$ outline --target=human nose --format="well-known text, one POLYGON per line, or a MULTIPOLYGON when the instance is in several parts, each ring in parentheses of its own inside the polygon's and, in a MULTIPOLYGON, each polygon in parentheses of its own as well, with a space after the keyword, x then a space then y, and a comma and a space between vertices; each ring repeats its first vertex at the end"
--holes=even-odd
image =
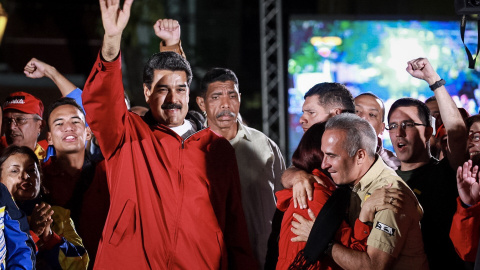
POLYGON ((168 91, 167 95, 165 99, 168 103, 177 103, 178 99, 178 93, 177 95, 176 91, 168 91))
POLYGON ((330 168, 331 166, 328 162, 326 157, 324 157, 324 159, 322 161, 321 168, 325 170, 326 169, 330 168))
POLYGON ((307 123, 307 120, 305 116, 305 113, 303 113, 299 120, 300 124, 302 124, 307 123))
POLYGON ((13 118, 8 118, 4 120, 4 121, 10 129, 13 129, 18 127, 16 120, 13 118))
POLYGON ((26 171, 24 172, 23 172, 21 176, 22 176, 22 180, 26 180, 31 177, 30 176, 26 171))
POLYGON ((397 128, 394 130, 396 137, 404 137, 405 135, 405 125, 401 124, 399 124, 397 128))
POLYGON ((70 131, 74 130, 75 125, 72 123, 68 122, 63 125, 64 131, 70 131))
POLYGON ((225 97, 221 97, 221 108, 224 109, 228 109, 230 106, 230 102, 229 98, 224 96, 225 97))

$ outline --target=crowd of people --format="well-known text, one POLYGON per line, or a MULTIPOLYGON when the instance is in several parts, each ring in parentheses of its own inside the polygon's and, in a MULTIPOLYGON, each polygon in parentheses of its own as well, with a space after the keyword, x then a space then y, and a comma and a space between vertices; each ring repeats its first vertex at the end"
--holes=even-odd
POLYGON ((76 87, 51 65, 34 58, 25 65, 24 74, 31 79, 47 77, 57 85, 62 97, 51 104, 46 114, 41 100, 27 92, 16 92, 2 98, 0 156, 0 269, 341 269, 480 269, 475 263, 480 254, 480 188, 478 178, 480 158, 480 115, 470 116, 456 106, 428 59, 420 58, 408 61, 406 72, 429 85, 433 95, 425 103, 413 98, 397 99, 387 114, 382 100, 372 93, 363 93, 354 98, 345 85, 328 82, 319 83, 306 92, 300 122, 305 132, 292 158, 292 165, 287 168, 279 147, 263 133, 244 124, 239 114, 241 99, 238 80, 234 72, 225 68, 213 68, 202 78, 196 102, 203 114, 188 109, 192 71, 180 43, 180 25, 173 19, 159 19, 153 26, 156 35, 161 38, 160 51, 149 58, 144 68, 143 87, 147 107, 129 107, 123 86, 120 44, 123 31, 128 22, 133 0, 126 0, 121 7, 118 0, 99 0, 105 33, 103 44, 83 90, 76 87), (383 148, 380 136, 386 128, 396 153, 383 148), (46 140, 37 140, 44 129, 48 131, 46 140))

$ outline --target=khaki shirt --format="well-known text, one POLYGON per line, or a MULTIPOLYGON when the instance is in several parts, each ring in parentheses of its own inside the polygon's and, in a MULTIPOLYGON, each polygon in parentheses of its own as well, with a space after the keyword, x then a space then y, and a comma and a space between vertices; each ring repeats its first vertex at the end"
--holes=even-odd
POLYGON ((427 259, 424 250, 420 225, 420 221, 423 215, 423 211, 419 203, 414 194, 403 180, 377 156, 376 161, 369 170, 354 187, 353 189, 349 212, 349 223, 353 227, 355 221, 358 217, 362 206, 364 202, 375 190, 391 183, 393 188, 402 189, 404 196, 403 209, 397 214, 390 210, 383 210, 376 213, 374 218, 372 231, 367 240, 367 246, 374 247, 387 253, 396 258, 391 269, 428 269, 427 259))

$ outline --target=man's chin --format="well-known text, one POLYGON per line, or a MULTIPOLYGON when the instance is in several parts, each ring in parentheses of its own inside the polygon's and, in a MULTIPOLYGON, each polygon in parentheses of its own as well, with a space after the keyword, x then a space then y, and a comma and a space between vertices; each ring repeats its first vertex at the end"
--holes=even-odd
POLYGON ((64 148, 64 149, 59 151, 58 149, 57 152, 65 154, 75 154, 85 150, 84 146, 83 148, 74 147, 76 148, 71 147, 73 148, 64 148))
POLYGON ((16 139, 7 139, 7 144, 10 145, 22 146, 26 146, 24 142, 23 138, 17 138, 19 139, 14 138, 16 139))

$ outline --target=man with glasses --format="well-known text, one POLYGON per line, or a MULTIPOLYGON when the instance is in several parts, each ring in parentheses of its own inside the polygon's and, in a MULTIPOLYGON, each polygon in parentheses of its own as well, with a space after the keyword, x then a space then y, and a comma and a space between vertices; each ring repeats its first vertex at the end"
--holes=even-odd
POLYGON ((43 115, 44 107, 42 101, 30 94, 25 92, 16 92, 11 94, 7 97, 3 106, 3 127, 2 129, 5 135, 1 140, 2 148, 12 144, 19 146, 26 146, 33 149, 40 161, 44 160, 46 153, 47 145, 46 141, 38 142, 37 141, 44 124, 42 117, 43 115))
POLYGON ((387 128, 396 154, 401 162, 401 166, 396 172, 409 186, 415 193, 420 203, 424 208, 424 216, 421 221, 422 225, 422 233, 428 260, 431 269, 463 269, 463 264, 457 255, 449 238, 449 231, 453 215, 456 209, 456 199, 458 195, 455 177, 455 170, 465 159, 466 128, 461 115, 454 102, 444 86, 445 81, 440 78, 427 59, 419 58, 408 62, 407 71, 414 77, 426 81, 435 95, 444 123, 448 137, 448 146, 445 158, 440 162, 431 156, 429 140, 433 132, 429 108, 422 102, 411 98, 402 98, 393 103, 388 115, 388 124, 387 128))

